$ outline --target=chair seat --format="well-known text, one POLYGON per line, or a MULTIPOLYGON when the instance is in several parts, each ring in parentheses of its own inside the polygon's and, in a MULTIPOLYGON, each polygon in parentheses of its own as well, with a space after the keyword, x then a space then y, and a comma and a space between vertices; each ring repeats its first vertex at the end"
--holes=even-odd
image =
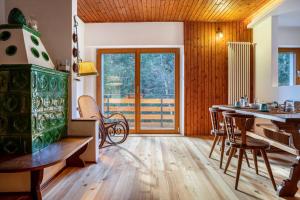
MULTIPOLYGON (((222 136, 226 136, 227 134, 225 130, 221 129, 222 130, 211 130, 211 134, 213 135, 222 136)), ((242 133, 238 130, 235 131, 235 136, 240 136, 241 134, 242 133)))
POLYGON ((226 131, 224 130, 211 130, 211 134, 215 136, 226 136, 226 131))
POLYGON ((269 143, 268 143, 264 141, 260 140, 247 136, 247 137, 246 141, 247 140, 246 144, 242 144, 242 142, 241 138, 238 138, 234 141, 236 142, 230 142, 231 147, 247 149, 268 149, 270 147, 269 143))

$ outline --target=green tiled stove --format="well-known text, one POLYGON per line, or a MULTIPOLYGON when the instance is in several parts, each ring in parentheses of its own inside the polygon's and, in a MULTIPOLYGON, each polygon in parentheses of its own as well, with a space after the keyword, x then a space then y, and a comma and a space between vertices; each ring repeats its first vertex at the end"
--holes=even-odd
POLYGON ((23 154, 36 152, 52 143, 56 142, 66 135, 67 129, 68 73, 62 72, 55 70, 52 62, 40 39, 40 34, 26 25, 27 24, 14 24, 0 25, 0 154, 23 154))

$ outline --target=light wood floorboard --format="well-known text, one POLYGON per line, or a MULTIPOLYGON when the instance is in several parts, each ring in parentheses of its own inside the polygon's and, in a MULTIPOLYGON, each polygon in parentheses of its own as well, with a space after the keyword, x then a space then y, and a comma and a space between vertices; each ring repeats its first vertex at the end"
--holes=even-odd
MULTIPOLYGON (((119 146, 114 146, 106 148, 100 151, 101 157, 101 161, 97 164, 90 164, 85 168, 68 168, 65 170, 43 190, 43 196, 45 200, 91 200, 95 199, 100 200, 154 200, 158 199, 169 200, 179 199, 184 200, 203 199, 207 200, 228 199, 232 200, 239 199, 247 200, 250 199, 279 199, 276 194, 268 177, 267 171, 261 157, 258 157, 258 163, 260 175, 256 175, 252 158, 249 152, 251 168, 248 168, 244 160, 239 185, 239 191, 234 190, 235 177, 237 161, 234 157, 228 170, 228 174, 224 174, 219 168, 219 151, 215 150, 210 160, 208 156, 212 141, 207 138, 167 137, 129 137, 125 143, 119 146)), ((289 175, 288 167, 291 163, 291 156, 275 153, 269 153, 270 161, 276 183, 278 184, 289 175)), ((292 199, 300 199, 300 191, 297 192, 297 197, 292 199)), ((227 155, 224 160, 226 163, 227 155)))

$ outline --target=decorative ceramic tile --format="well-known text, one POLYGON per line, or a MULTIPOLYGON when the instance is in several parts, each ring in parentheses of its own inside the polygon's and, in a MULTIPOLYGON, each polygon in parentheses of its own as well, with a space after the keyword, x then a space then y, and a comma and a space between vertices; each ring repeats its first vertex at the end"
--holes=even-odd
POLYGON ((67 73, 57 71, 33 65, 0 65, 0 153, 31 153, 39 150, 60 139, 66 135, 67 127, 67 95, 68 77, 67 73))

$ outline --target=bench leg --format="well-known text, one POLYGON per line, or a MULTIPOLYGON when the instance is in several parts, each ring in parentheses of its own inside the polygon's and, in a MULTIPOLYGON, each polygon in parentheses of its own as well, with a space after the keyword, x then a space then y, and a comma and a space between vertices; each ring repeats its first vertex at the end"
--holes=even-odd
POLYGON ((83 167, 85 166, 85 162, 81 159, 80 160, 80 155, 81 155, 86 151, 88 144, 85 145, 80 149, 76 152, 70 157, 66 160, 66 165, 72 167, 83 167))
POLYGON ((35 200, 42 200, 41 187, 40 188, 43 178, 44 170, 43 169, 39 170, 31 171, 31 191, 32 199, 35 200))

